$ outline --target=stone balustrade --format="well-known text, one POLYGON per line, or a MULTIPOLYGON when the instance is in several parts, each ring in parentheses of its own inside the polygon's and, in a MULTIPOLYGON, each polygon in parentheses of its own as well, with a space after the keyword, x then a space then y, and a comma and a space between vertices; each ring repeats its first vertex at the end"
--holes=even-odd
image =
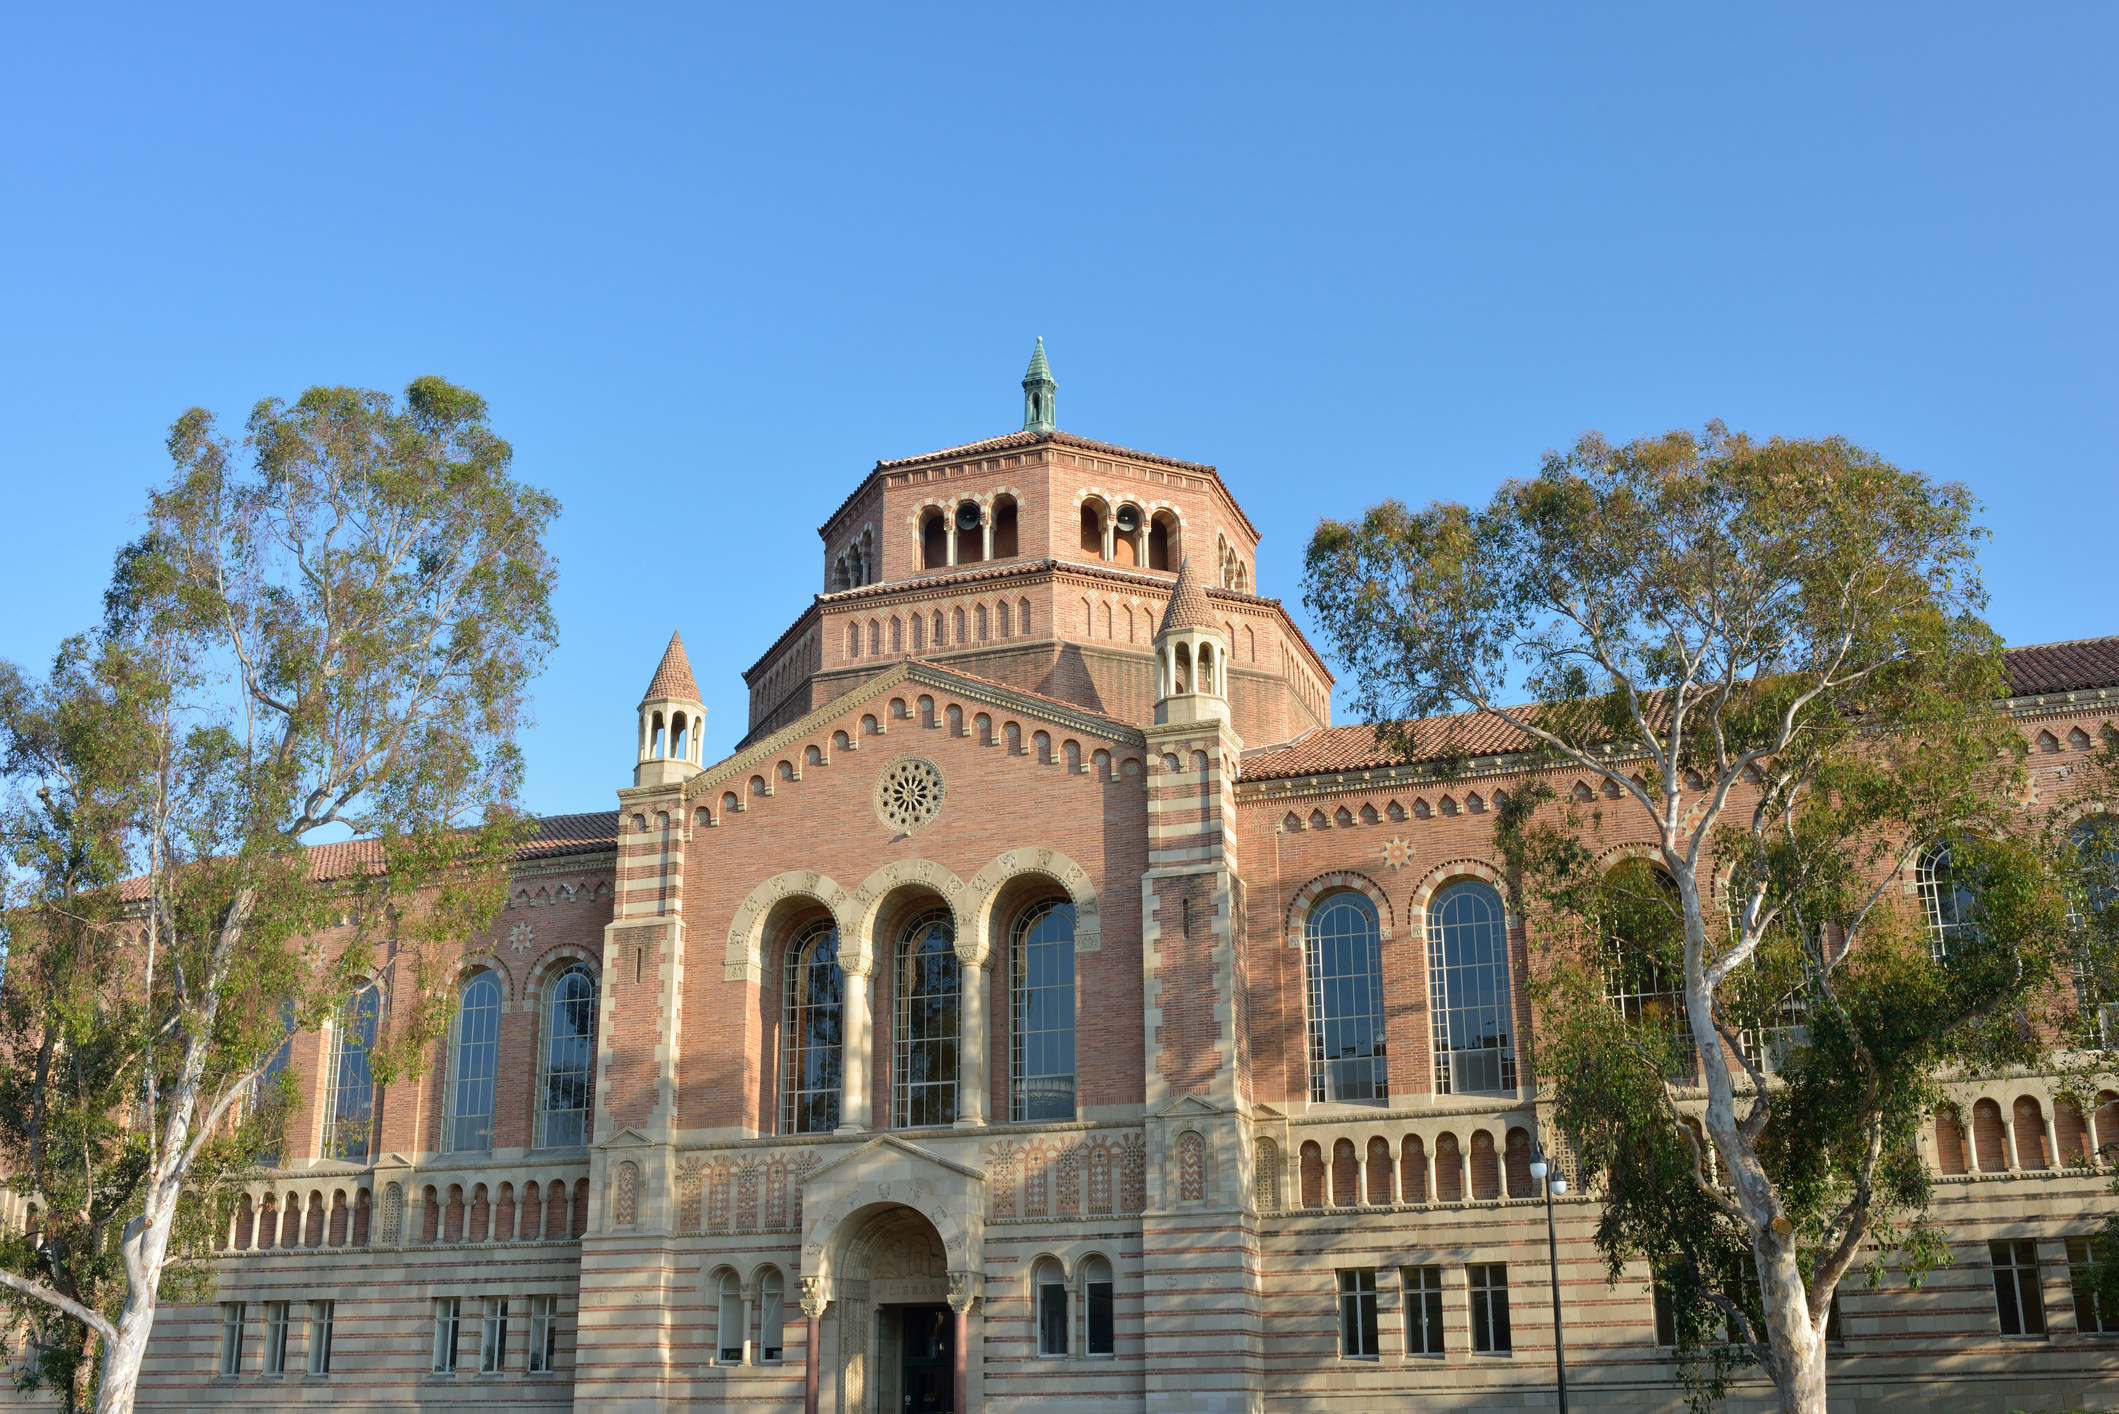
POLYGON ((223 1250, 256 1252, 345 1247, 405 1247, 578 1239, 588 1224, 589 1181, 586 1162, 577 1156, 561 1161, 525 1160, 465 1165, 452 1159, 424 1169, 402 1165, 285 1175, 248 1185, 230 1209, 220 1245, 223 1250))

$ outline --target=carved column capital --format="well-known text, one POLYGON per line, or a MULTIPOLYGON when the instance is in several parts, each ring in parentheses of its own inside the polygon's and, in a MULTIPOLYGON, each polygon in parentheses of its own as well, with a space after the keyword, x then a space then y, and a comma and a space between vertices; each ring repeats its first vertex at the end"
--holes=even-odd
POLYGON ((972 1304, 981 1297, 983 1289, 983 1273, 969 1270, 953 1270, 948 1273, 949 1290, 947 1300, 953 1311, 960 1313, 968 1312, 972 1304))
POLYGON ((805 1315, 812 1319, 821 1318, 830 1302, 826 1281, 822 1276, 805 1276, 800 1279, 801 1294, 799 1304, 805 1315))

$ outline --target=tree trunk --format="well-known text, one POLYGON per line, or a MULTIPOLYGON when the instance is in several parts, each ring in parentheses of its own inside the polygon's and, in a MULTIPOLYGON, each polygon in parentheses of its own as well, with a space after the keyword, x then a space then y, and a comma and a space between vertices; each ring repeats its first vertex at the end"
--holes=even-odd
POLYGON ((176 1211, 175 1185, 171 1184, 168 1196, 151 1195, 146 1213, 129 1221, 121 1238, 121 1251, 128 1278, 127 1298, 117 1323, 117 1339, 106 1344, 95 1414, 130 1414, 135 1404, 145 1351, 156 1320, 159 1276, 166 1259, 168 1242, 176 1211))
MULTIPOLYGON (((1783 1414, 1827 1414, 1823 1341, 1812 1323, 1794 1236, 1786 1234, 1780 1200, 1753 1147, 1745 1145, 1737 1115, 1734 1078, 1712 1020, 1714 992, 1705 982, 1706 931, 1695 874, 1681 854, 1666 844, 1662 854, 1679 888, 1686 934, 1686 991, 1689 1024, 1709 1098, 1704 1121, 1712 1145, 1721 1152, 1735 1204, 1751 1230, 1766 1329, 1754 1333, 1767 1352, 1766 1371, 1776 1384, 1783 1414)), ((1711 1175, 1711 1157, 1702 1155, 1703 1170, 1711 1175)))
POLYGON ((1754 1247, 1767 1329, 1762 1333, 1773 1357, 1767 1368, 1778 1386, 1782 1414, 1827 1414, 1824 1342, 1814 1325, 1793 1238, 1769 1235, 1754 1247))

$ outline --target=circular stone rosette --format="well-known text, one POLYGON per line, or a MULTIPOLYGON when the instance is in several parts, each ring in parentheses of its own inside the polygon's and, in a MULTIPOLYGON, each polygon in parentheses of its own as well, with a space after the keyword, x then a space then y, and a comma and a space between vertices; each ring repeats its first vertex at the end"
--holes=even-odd
POLYGON ((903 834, 914 833, 932 821, 940 811, 946 788, 941 772, 933 763, 918 757, 903 757, 889 764, 879 775, 874 788, 873 803, 877 818, 888 827, 903 834))

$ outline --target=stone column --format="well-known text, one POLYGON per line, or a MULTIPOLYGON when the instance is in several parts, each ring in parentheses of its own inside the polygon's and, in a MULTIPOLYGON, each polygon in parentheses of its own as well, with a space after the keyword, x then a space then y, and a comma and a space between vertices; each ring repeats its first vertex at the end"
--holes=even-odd
POLYGON ((981 959, 964 959, 960 952, 960 1019, 958 1111, 955 1127, 976 1128, 986 1125, 985 1109, 990 1077, 988 1050, 988 1000, 989 974, 981 959))
POLYGON ((2021 1165, 2019 1161, 2013 1118, 2011 1111, 2005 1110, 2001 1114, 2001 1123, 2004 1139, 2004 1152, 2007 1169, 2011 1172, 2020 1171, 2021 1165))
POLYGON ((983 559, 990 562, 994 557, 994 515, 989 507, 982 516, 982 541, 983 559))
POLYGON ((806 1331, 804 1385, 804 1414, 819 1414, 820 1380, 820 1329, 821 1317, 828 1304, 822 1280, 815 1277, 803 1277, 801 1283, 800 1305, 805 1315, 806 1331))
POLYGON ((968 1343, 968 1315, 970 1307, 982 1291, 983 1279, 981 1274, 966 1270, 949 1272, 948 1302, 953 1314, 952 1367, 954 1407, 958 1414, 970 1414, 968 1343))
POLYGON ((1112 518, 1108 516, 1100 516, 1102 537, 1102 560, 1109 561, 1114 558, 1114 540, 1115 528, 1112 518))
POLYGON ((865 955, 849 957, 842 953, 841 965, 846 981, 842 1018, 842 1049, 841 1132, 862 1132, 872 1127, 872 1099, 871 1088, 873 1044, 871 976, 873 962, 865 955))

